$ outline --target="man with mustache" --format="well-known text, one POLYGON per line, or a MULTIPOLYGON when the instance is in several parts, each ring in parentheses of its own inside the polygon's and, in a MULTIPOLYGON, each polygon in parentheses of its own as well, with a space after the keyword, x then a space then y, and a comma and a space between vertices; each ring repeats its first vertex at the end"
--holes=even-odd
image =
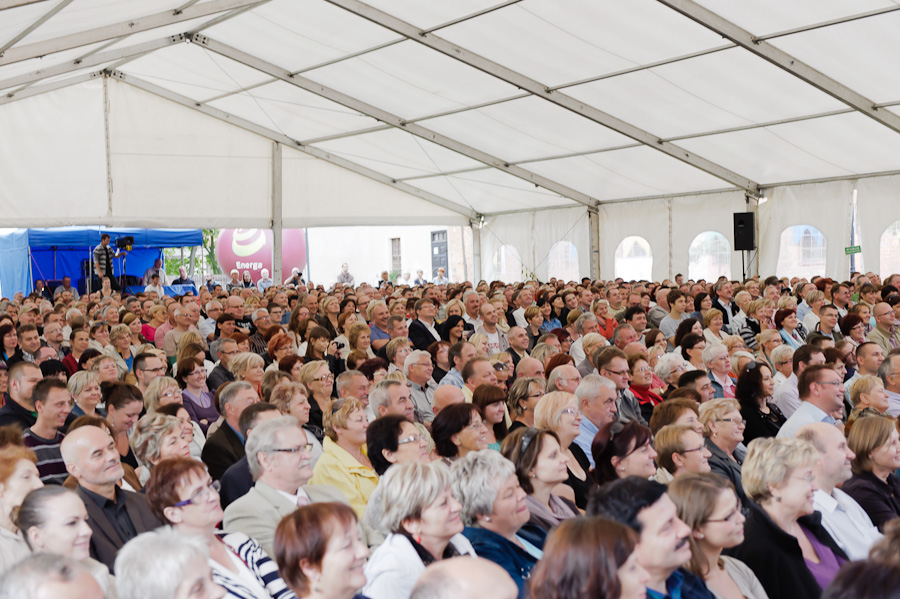
POLYGON ((647 599, 658 599, 680 597, 684 599, 713 599, 714 595, 707 587, 705 581, 681 567, 691 559, 691 551, 688 540, 692 530, 678 518, 675 505, 666 493, 666 486, 657 482, 637 477, 627 477, 607 484, 593 491, 587 507, 587 515, 608 518, 630 527, 639 534, 639 541, 635 549, 638 562, 650 575, 647 590, 647 599))

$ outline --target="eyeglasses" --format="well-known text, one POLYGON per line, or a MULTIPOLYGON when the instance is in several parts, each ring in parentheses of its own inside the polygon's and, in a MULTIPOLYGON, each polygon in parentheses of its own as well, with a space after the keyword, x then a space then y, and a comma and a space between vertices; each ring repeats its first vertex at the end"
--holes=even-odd
POLYGON ((812 484, 814 483, 816 478, 814 474, 811 473, 805 476, 801 476, 793 477, 797 480, 805 482, 811 485, 812 484))
POLYGON ((702 451, 705 447, 705 445, 701 445, 697 447, 689 449, 685 449, 677 453, 685 454, 693 452, 702 451))
POLYGON ((616 371, 605 368, 602 370, 604 370, 609 373, 618 376, 622 376, 626 374, 628 374, 628 370, 626 370, 616 371))
POLYGON ((653 370, 649 367, 644 367, 640 368, 636 368, 633 373, 645 373, 650 372, 653 370))
POLYGON ((277 448, 270 450, 271 452, 284 453, 297 453, 305 450, 309 454, 312 450, 313 446, 311 443, 307 443, 298 447, 290 448, 277 448))
POLYGON ((706 523, 719 523, 723 522, 732 523, 736 522, 737 518, 741 513, 741 507, 739 503, 736 508, 725 517, 721 519, 711 519, 706 521, 706 523))
POLYGON ((559 413, 562 415, 576 415, 580 412, 576 409, 572 408, 565 408, 559 413))
POLYGON ((168 391, 159 395, 159 397, 164 398, 169 398, 178 396, 182 396, 182 391, 179 389, 175 389, 168 391))
POLYGON ((318 382, 333 381, 334 379, 334 375, 332 374, 322 375, 324 376, 315 377, 311 380, 318 382))
POLYGON ((425 436, 421 434, 413 435, 398 440, 397 442, 398 446, 403 445, 410 443, 421 442, 425 440, 425 436))
POLYGON ((482 419, 471 423, 464 428, 476 430, 483 427, 487 429, 487 426, 482 419))
POLYGON ((724 418, 720 419, 716 419, 717 422, 727 422, 740 425, 745 426, 747 421, 742 418, 724 418))
POLYGON ((164 366, 159 367, 151 369, 145 368, 141 368, 142 371, 147 372, 164 373, 168 369, 164 366))
POLYGON ((838 380, 839 381, 816 381, 815 384, 820 385, 830 385, 837 386, 842 384, 842 382, 838 380))
POLYGON ((190 505, 195 505, 206 502, 213 492, 218 493, 220 486, 219 481, 213 481, 211 480, 207 485, 200 489, 189 498, 185 500, 175 503, 172 507, 184 507, 190 505))
POLYGON ((418 363, 413 364, 413 366, 416 366, 426 368, 433 368, 432 362, 428 361, 430 362, 418 363))

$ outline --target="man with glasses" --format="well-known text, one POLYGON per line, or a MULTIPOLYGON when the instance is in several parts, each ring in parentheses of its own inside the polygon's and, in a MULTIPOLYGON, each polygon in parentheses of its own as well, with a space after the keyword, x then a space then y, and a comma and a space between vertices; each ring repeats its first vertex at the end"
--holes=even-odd
POLYGON ((240 351, 236 342, 234 339, 224 337, 219 339, 217 346, 217 354, 220 362, 212 369, 207 378, 207 385, 210 391, 214 393, 222 384, 234 381, 234 374, 230 371, 228 367, 232 358, 237 355, 240 351))
POLYGON ((418 300, 415 304, 415 308, 416 318, 411 321, 409 325, 409 339, 417 350, 426 350, 433 343, 440 340, 440 336, 435 326, 435 319, 437 312, 436 302, 427 298, 418 300))
POLYGON ((877 344, 882 348, 884 354, 886 355, 893 349, 900 347, 900 330, 896 325, 896 315, 893 307, 889 304, 885 302, 877 303, 872 313, 876 323, 875 327, 868 335, 868 340, 877 344))
POLYGON ((888 402, 887 414, 892 417, 897 418, 900 413, 900 355, 889 355, 878 368, 878 376, 883 382, 888 402))
POLYGON ((113 574, 117 552, 124 544, 141 533, 158 528, 162 524, 152 513, 143 494, 125 490, 117 484, 124 475, 119 453, 110 434, 101 428, 93 426, 84 426, 70 432, 62 441, 60 451, 68 471, 78 482, 77 493, 85 505, 92 534, 90 540, 90 556, 106 565, 113 574))
POLYGON ((573 442, 581 448, 593 468, 595 465, 591 449, 594 438, 599 430, 617 420, 617 391, 616 384, 611 380, 596 374, 590 374, 581 380, 574 393, 579 400, 582 417, 579 427, 580 432, 573 442))
POLYGON ((777 434, 777 438, 792 438, 805 425, 817 422, 823 422, 833 425, 839 422, 835 416, 840 414, 843 408, 844 390, 842 379, 835 370, 823 364, 811 365, 803 371, 799 378, 798 389, 802 402, 784 424, 777 434))
POLYGON ((259 308, 252 313, 252 321, 255 328, 255 333, 249 337, 250 346, 250 350, 255 353, 266 359, 268 358, 268 352, 267 343, 264 336, 266 332, 271 326, 271 320, 268 310, 264 308, 259 308))
POLYGON ((807 344, 799 347, 794 353, 792 367, 792 373, 783 384, 776 388, 773 398, 773 402, 788 419, 801 404, 798 387, 799 383, 799 377, 806 368, 812 365, 825 364, 825 358, 822 350, 811 345, 807 344))
POLYGON ((220 410, 224 418, 224 422, 206 441, 201 456, 202 461, 207 464, 210 475, 218 481, 229 467, 245 456, 244 444, 246 440, 240 431, 239 424, 240 416, 244 409, 259 401, 257 393, 251 384, 242 381, 229 383, 222 391, 219 398, 220 410))
POLYGON ((224 514, 223 525, 228 531, 239 531, 255 539, 269 555, 274 555, 275 530, 281 519, 298 508, 317 502, 336 502, 348 504, 347 500, 339 490, 329 485, 307 485, 312 475, 312 458, 306 432, 297 423, 296 419, 290 416, 278 416, 256 425, 248 435, 246 446, 246 455, 251 474, 256 481, 252 489, 227 507, 224 514))
POLYGON ((143 395, 145 393, 151 381, 160 376, 164 376, 166 372, 166 366, 163 360, 158 356, 149 352, 142 352, 136 356, 133 362, 133 367, 134 373, 137 379, 137 386, 143 395))
POLYGON ((851 304, 851 290, 845 283, 834 283, 831 289, 832 303, 838 310, 840 318, 846 317, 851 304))
POLYGON ((557 391, 561 391, 569 393, 574 393, 582 380, 582 376, 578 370, 573 366, 569 364, 564 364, 552 370, 547 383, 547 392, 557 391))
POLYGON ((408 355, 404 363, 404 373, 409 383, 411 398, 415 408, 417 418, 424 424, 429 425, 434 420, 433 403, 433 397, 437 386, 432 378, 433 366, 430 355, 427 351, 415 350, 408 355))
POLYGON ((595 358, 595 366, 600 376, 607 378, 614 383, 617 391, 617 409, 619 421, 625 422, 634 420, 647 427, 647 422, 641 413, 640 404, 629 389, 630 377, 626 355, 616 347, 607 347, 598 352, 595 358))

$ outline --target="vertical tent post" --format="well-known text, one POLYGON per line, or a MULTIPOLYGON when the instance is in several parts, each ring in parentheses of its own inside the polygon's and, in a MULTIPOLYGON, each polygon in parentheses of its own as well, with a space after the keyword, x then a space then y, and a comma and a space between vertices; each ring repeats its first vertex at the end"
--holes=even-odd
POLYGON ((600 249, 599 226, 599 211, 595 206, 588 209, 588 220, 590 247, 589 266, 589 275, 592 281, 600 279, 600 249))
POLYGON ((283 224, 282 203, 282 147, 278 142, 274 142, 272 157, 272 206, 273 254, 273 268, 272 279, 280 284, 284 279, 282 269, 282 228, 283 224))
MULTIPOLYGON (((476 284, 481 280, 481 227, 480 222, 471 221, 470 225, 473 239, 473 283, 476 284)), ((463 247, 464 255, 465 257, 465 251, 463 247)))

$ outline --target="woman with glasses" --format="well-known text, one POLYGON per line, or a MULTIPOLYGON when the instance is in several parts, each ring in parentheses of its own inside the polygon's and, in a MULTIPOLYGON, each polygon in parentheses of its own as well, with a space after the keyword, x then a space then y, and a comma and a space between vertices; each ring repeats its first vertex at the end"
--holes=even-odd
POLYGON ((668 495, 676 505, 678 517, 692 530, 688 542, 691 548, 692 557, 685 567, 689 571, 702 579, 717 599, 769 599, 758 578, 746 564, 732 557, 722 555, 723 550, 735 547, 744 541, 744 524, 746 519, 731 484, 721 476, 711 473, 687 473, 673 481, 668 488, 668 495))
POLYGON ((146 489, 148 505, 155 516, 179 532, 204 538, 209 550, 209 562, 213 575, 213 581, 228 592, 227 597, 239 599, 288 599, 294 596, 279 575, 276 565, 255 540, 239 532, 228 533, 216 527, 224 518, 217 491, 204 463, 184 458, 171 458, 162 461, 154 468, 146 489))
POLYGON ((305 387, 307 391, 307 396, 310 401, 310 408, 309 423, 324 430, 323 415, 331 409, 332 397, 334 386, 334 376, 331 372, 327 363, 324 359, 305 363, 300 371, 300 381, 305 387))
POLYGON ((311 405, 305 386, 294 382, 281 382, 276 385, 272 391, 268 402, 278 408, 281 414, 293 416, 301 427, 307 432, 307 439, 311 446, 311 459, 310 468, 314 466, 323 453, 322 441, 324 437, 324 430, 310 423, 311 405))
POLYGON ((509 389, 508 383, 514 378, 514 372, 515 368, 511 356, 509 352, 501 352, 493 354, 489 359, 495 371, 499 386, 506 395, 509 389))
POLYGON ((740 411, 740 405, 737 400, 728 398, 718 398, 702 404, 699 411, 706 446, 712 454, 709 460, 711 471, 720 474, 730 480, 743 504, 746 508, 750 503, 744 493, 741 481, 742 466, 745 455, 742 445, 746 423, 740 411))
POLYGON ((848 435, 848 446, 856 455, 852 462, 853 477, 840 488, 858 502, 878 528, 883 531, 886 523, 900 517, 900 480, 893 474, 900 466, 900 434, 893 419, 879 416, 865 416, 855 421, 848 435))
POLYGON ((534 410, 539 400, 545 393, 545 389, 543 379, 531 377, 525 377, 516 379, 509 391, 507 403, 513 421, 508 432, 512 432, 520 428, 534 427, 534 410))
POLYGON ((389 534, 381 545, 374 551, 365 567, 366 584, 361 593, 372 599, 409 599, 416 581, 428 565, 440 560, 464 555, 474 557, 475 553, 470 542, 462 535, 463 525, 460 515, 461 505, 452 495, 450 473, 446 466, 438 462, 427 463, 413 462, 399 465, 388 470, 382 482, 383 492, 382 503, 384 507, 381 524, 389 534))
POLYGON ((581 509, 586 509, 588 494, 595 484, 589 475, 590 463, 583 451, 574 441, 579 434, 582 415, 579 408, 579 400, 574 394, 558 391, 545 394, 540 400, 535 408, 534 427, 540 429, 551 430, 556 434, 563 452, 568 459, 567 465, 568 475, 564 485, 571 488, 572 495, 568 497, 581 509))
POLYGON ((729 350, 726 344, 708 345, 704 350, 702 356, 704 364, 708 371, 710 381, 715 389, 715 397, 720 398, 734 398, 736 387, 736 380, 730 376, 731 366, 731 360, 729 356, 729 350))
POLYGON ((654 392, 651 388, 653 384, 653 371, 650 367, 648 362, 641 354, 635 354, 628 359, 628 363, 631 380, 629 389, 638 401, 640 405, 642 415, 647 422, 652 415, 655 406, 663 402, 664 398, 660 395, 654 392))
POLYGON ((786 419, 780 409, 771 401, 775 387, 773 372, 769 366, 763 363, 754 361, 747 364, 739 376, 735 394, 740 406, 740 413, 746 423, 742 443, 747 444, 754 439, 762 437, 775 437, 786 419))
POLYGON ((215 405, 215 396, 208 388, 206 382, 207 372, 201 360, 197 358, 185 358, 177 363, 175 380, 181 389, 182 402, 193 420, 199 424, 204 435, 212 423, 218 421, 219 413, 215 405))
POLYGON ((76 417, 85 415, 105 417, 105 411, 97 407, 102 397, 99 379, 96 374, 90 371, 77 371, 68 381, 68 389, 74 403, 71 414, 76 417))
POLYGON ((816 490, 814 468, 820 457, 819 451, 809 442, 793 438, 760 438, 751 443, 743 469, 743 483, 750 500, 743 542, 736 547, 725 549, 724 553, 742 561, 755 573, 770 599, 819 599, 847 557, 822 525, 818 514, 814 514, 813 499, 816 490))
POLYGON ((449 465, 455 460, 475 451, 487 449, 487 428, 484 422, 481 410, 477 405, 466 403, 458 403, 443 407, 432 422, 432 438, 435 444, 435 452, 445 464, 449 465))
POLYGON ((554 488, 566 481, 568 477, 568 458, 562 450, 557 435, 551 431, 532 428, 521 428, 509 435, 504 441, 501 447, 501 454, 515 465, 517 478, 521 487, 526 493, 526 503, 531 515, 529 523, 548 533, 564 520, 578 516, 580 512, 574 502, 561 497, 553 492, 554 488))
POLYGON ((486 437, 489 449, 500 451, 501 443, 508 433, 505 408, 506 394, 496 385, 483 384, 478 386, 473 393, 472 403, 482 410, 486 431, 486 437))
POLYGON ((850 313, 840 321, 840 328, 844 338, 850 341, 855 347, 867 341, 866 336, 866 325, 864 321, 859 315, 850 313))
POLYGON ((650 478, 662 484, 669 484, 677 477, 690 472, 710 472, 709 459, 711 453, 706 447, 701 433, 686 425, 671 424, 661 428, 653 437, 653 448, 657 455, 656 460, 658 467, 655 475, 650 478))
POLYGON ((661 396, 665 399, 678 386, 677 382, 679 378, 686 370, 686 362, 678 352, 671 352, 663 355, 659 358, 654 369, 655 374, 659 377, 666 386, 661 396))
POLYGON ((342 492, 359 518, 363 517, 369 499, 378 483, 378 476, 373 469, 371 462, 363 450, 366 444, 366 432, 369 424, 366 414, 366 405, 353 398, 337 400, 326 412, 324 418, 324 427, 326 436, 323 446, 323 454, 314 467, 310 484, 330 484, 342 492))

